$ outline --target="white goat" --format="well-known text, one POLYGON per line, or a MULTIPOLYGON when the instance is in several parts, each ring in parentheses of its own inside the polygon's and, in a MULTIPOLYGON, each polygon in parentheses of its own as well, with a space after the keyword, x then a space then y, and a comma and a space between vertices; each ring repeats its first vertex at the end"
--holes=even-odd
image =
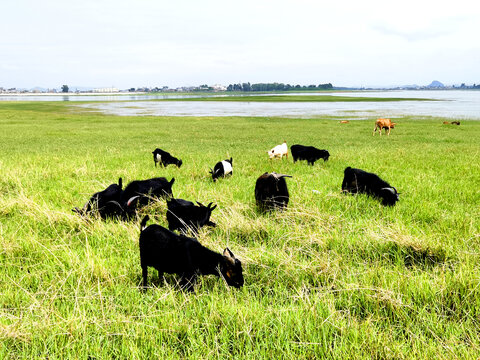
POLYGON ((288 160, 288 149, 286 141, 284 141, 283 144, 279 145, 276 146, 269 151, 268 152, 270 159, 277 158, 283 159, 283 156, 286 156, 288 160))

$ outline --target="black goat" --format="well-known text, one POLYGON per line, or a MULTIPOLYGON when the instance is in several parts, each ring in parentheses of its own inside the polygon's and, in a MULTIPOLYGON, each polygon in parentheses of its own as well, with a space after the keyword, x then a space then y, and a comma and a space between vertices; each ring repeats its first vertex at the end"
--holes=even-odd
POLYGON ((275 209, 283 209, 287 207, 289 200, 289 194, 285 178, 293 176, 288 175, 273 173, 265 173, 257 179, 255 189, 255 197, 257 205, 261 210, 267 211, 275 209))
POLYGON ((154 178, 145 180, 136 180, 129 183, 123 192, 121 199, 121 203, 125 209, 128 216, 132 215, 138 207, 139 208, 148 205, 151 200, 155 198, 170 197, 172 196, 172 186, 175 181, 175 177, 169 181, 163 177, 154 178))
POLYGON ((313 166, 316 161, 320 159, 324 159, 324 162, 328 160, 330 156, 329 152, 326 150, 322 150, 312 146, 306 146, 297 144, 291 146, 291 153, 293 158, 294 164, 298 160, 306 160, 309 164, 313 166))
POLYGON ((122 188, 122 178, 119 178, 118 184, 111 184, 104 190, 93 194, 89 200, 81 210, 77 207, 71 210, 83 216, 98 214, 103 219, 111 217, 122 217, 124 211, 121 204, 122 188))
POLYGON ((342 191, 354 194, 357 193, 365 193, 382 200, 382 205, 389 206, 393 206, 399 199, 399 194, 395 188, 382 179, 377 174, 367 172, 363 170, 349 167, 344 170, 344 178, 342 184, 342 191))
POLYGON ((244 283, 242 267, 241 263, 227 247, 224 251, 223 255, 213 251, 203 246, 194 238, 190 238, 182 235, 178 235, 161 226, 155 224, 146 227, 146 224, 149 219, 148 215, 143 218, 141 225, 141 231, 139 240, 140 254, 140 261, 142 270, 143 286, 147 286, 148 267, 154 267, 158 272, 160 277, 164 273, 170 273, 180 275, 180 283, 182 287, 189 291, 193 291, 194 284, 198 275, 210 275, 222 276, 229 286, 240 288, 244 283))
POLYGON ((167 200, 167 201, 168 210, 166 215, 169 226, 169 230, 173 231, 175 230, 179 230, 184 233, 188 233, 188 229, 191 229, 195 234, 203 226, 211 226, 215 228, 216 224, 210 221, 211 212, 216 208, 217 204, 211 208, 212 202, 205 206, 197 201, 198 207, 193 202, 181 199, 173 199, 167 200))
POLYGON ((154 161, 156 167, 159 162, 161 166, 165 167, 171 164, 175 165, 179 168, 180 168, 182 164, 182 160, 176 158, 169 153, 161 149, 157 148, 152 152, 154 160, 154 161))

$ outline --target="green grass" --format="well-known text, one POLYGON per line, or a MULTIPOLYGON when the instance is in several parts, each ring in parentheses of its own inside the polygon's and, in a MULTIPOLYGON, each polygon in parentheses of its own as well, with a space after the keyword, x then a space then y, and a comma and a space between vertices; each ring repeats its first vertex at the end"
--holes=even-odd
MULTIPOLYGON (((225 117, 122 117, 77 113, 64 103, 0 103, 0 264, 0 358, 138 358, 235 358, 407 358, 477 358, 480 351, 480 281, 479 254, 480 232, 480 146, 480 122, 462 120, 461 126, 442 125, 442 119, 401 118, 390 136, 372 137, 374 119, 340 124, 327 117, 314 119, 225 117), (138 245, 139 222, 83 220, 71 212, 71 207, 80 206, 95 192, 116 181, 121 175, 125 182, 157 176, 175 177, 174 196, 219 204, 212 217, 219 227, 201 231, 199 241, 217 252, 228 246, 244 264, 245 286, 239 290, 227 287, 222 280, 214 277, 202 277, 193 295, 179 291, 173 274, 161 279, 151 269, 149 281, 153 286, 144 293, 140 291, 141 274, 138 245), (378 201, 362 195, 348 196, 339 193, 345 166, 357 167, 377 173, 401 192, 401 201, 393 208, 382 207, 378 201), (267 170, 294 175, 287 180, 292 199, 286 212, 264 215, 255 210, 253 191, 256 178, 267 170), (289 145, 300 143, 330 150, 329 162, 319 161, 313 168, 302 162, 268 160, 266 151, 286 139, 289 145), (158 146, 183 159, 183 167, 154 168, 151 151, 158 146), (208 171, 216 161, 233 156, 234 176, 212 183, 208 171)), ((161 225, 166 225, 164 201, 145 211, 161 225)))

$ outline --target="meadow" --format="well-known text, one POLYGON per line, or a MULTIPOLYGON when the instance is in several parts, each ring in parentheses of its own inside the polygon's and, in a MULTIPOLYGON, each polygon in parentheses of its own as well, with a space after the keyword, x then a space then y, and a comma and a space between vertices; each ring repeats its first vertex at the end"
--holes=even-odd
MULTIPOLYGON (((0 103, 0 264, 0 358, 78 358, 87 359, 209 358, 232 359, 398 358, 477 359, 480 352, 480 161, 480 122, 462 120, 460 126, 443 125, 441 118, 400 118, 389 136, 372 136, 374 118, 342 124, 329 117, 303 119, 255 117, 122 117, 83 112, 64 103, 4 103, 0 103), (230 288, 219 277, 201 277, 194 294, 179 291, 174 274, 159 278, 153 269, 149 271, 149 289, 142 293, 138 243, 140 221, 82 219, 70 210, 85 203, 91 195, 121 178, 126 182, 160 176, 175 177, 174 197, 219 204, 211 218, 219 226, 201 230, 198 241, 218 252, 228 246, 243 263, 245 284, 241 289, 230 288), (345 195, 340 192, 344 168, 350 166, 377 173, 402 193, 396 207, 383 207, 379 201, 363 195, 345 195), (290 203, 286 212, 262 214, 255 209, 254 188, 257 177, 267 171, 289 174, 290 203), (312 167, 303 162, 269 160, 266 151, 286 139, 289 146, 298 143, 330 150, 330 161, 319 161, 312 167), (183 160, 183 167, 155 168, 151 152, 158 146, 183 160), (208 172, 216 162, 233 156, 233 176, 213 183, 208 172)), ((159 201, 143 211, 156 223, 166 226, 164 201, 159 201)))

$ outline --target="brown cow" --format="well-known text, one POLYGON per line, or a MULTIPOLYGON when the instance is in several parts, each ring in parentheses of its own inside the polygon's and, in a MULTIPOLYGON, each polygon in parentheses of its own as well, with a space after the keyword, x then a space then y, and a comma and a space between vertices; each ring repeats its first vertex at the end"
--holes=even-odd
POLYGON ((340 121, 341 124, 345 124, 350 122, 347 120, 344 120, 340 121))
POLYGON ((447 121, 444 121, 443 124, 451 124, 447 121))
POLYGON ((390 119, 380 118, 378 119, 377 119, 375 123, 375 127, 373 133, 374 136, 377 129, 378 127, 379 131, 380 135, 381 135, 382 128, 383 130, 384 128, 388 136, 390 133, 390 129, 395 127, 396 123, 391 122, 391 120, 390 119), (385 129, 388 129, 388 133, 387 130, 385 129))

